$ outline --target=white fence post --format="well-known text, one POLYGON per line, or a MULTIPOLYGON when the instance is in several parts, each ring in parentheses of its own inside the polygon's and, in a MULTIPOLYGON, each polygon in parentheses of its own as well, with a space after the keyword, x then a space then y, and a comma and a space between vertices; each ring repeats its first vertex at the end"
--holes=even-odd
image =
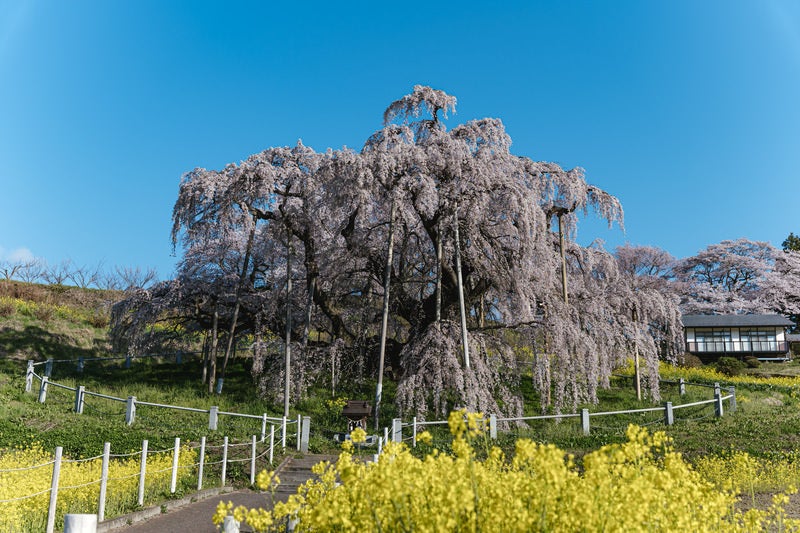
POLYGON ((45 370, 45 376, 50 377, 51 377, 53 368, 53 362, 54 362, 52 358, 48 358, 46 363, 45 370))
POLYGON ((34 361, 29 359, 26 372, 26 379, 25 392, 31 392, 32 388, 33 379, 34 371, 34 361))
POLYGON ((209 410, 209 424, 208 429, 215 431, 217 430, 218 422, 218 418, 219 406, 211 406, 209 410))
POLYGON ((205 456, 206 438, 205 436, 201 437, 199 458, 198 477, 197 489, 198 491, 202 490, 204 467, 205 456))
POLYGON ((731 412, 731 413, 735 412, 737 408, 735 391, 735 387, 733 386, 729 386, 728 391, 731 397, 730 396, 729 403, 729 408, 731 412))
POLYGON ((81 385, 76 388, 76 393, 74 411, 78 414, 82 414, 84 406, 85 398, 85 386, 81 385))
POLYGON ((56 513, 56 506, 58 494, 58 490, 61 462, 62 458, 63 448, 59 446, 55 450, 55 455, 52 474, 50 496, 46 529, 46 533, 52 533, 54 532, 56 513))
POLYGON ((130 354, 126 354, 126 356, 124 366, 125 369, 130 369, 132 359, 130 354))
POLYGON ((251 453, 250 476, 250 484, 251 486, 255 485, 256 469, 256 444, 257 440, 255 435, 252 435, 251 442, 251 453))
POLYGON ((497 416, 494 414, 490 414, 489 421, 489 425, 490 439, 495 440, 497 439, 497 416))
POLYGON ((125 418, 125 422, 128 426, 132 425, 135 419, 136 403, 136 396, 129 396, 127 400, 125 418))
POLYGON ((229 437, 225 436, 223 442, 223 452, 222 465, 221 480, 221 484, 224 488, 226 480, 227 465, 228 447, 228 438, 229 437))
POLYGON ((233 516, 229 515, 224 518, 222 533, 240 533, 240 527, 239 529, 240 524, 233 516))
POLYGON ((76 370, 79 373, 83 373, 84 369, 84 358, 80 355, 78 358, 76 370))
POLYGON ((274 454, 275 431, 275 426, 271 424, 270 427, 270 443, 269 460, 270 464, 273 464, 274 454))
POLYGON ((392 421, 392 441, 398 443, 402 442, 402 420, 399 418, 394 418, 392 421))
POLYGON ((684 396, 686 393, 686 384, 684 378, 680 378, 679 381, 679 390, 680 396, 684 396))
POLYGON ((46 399, 47 390, 47 386, 49 379, 46 375, 41 378, 42 379, 40 387, 38 399, 39 403, 45 403, 46 399))
POLYGON ((715 416, 718 418, 722 417, 724 413, 723 408, 723 404, 722 397, 718 388, 715 388, 714 398, 715 412, 715 416))
POLYGON ((172 469, 171 476, 170 493, 173 494, 176 492, 177 476, 179 459, 180 447, 180 438, 176 436, 174 447, 172 469))
POLYGON ((298 414, 297 423, 297 432, 296 439, 297 437, 296 446, 297 451, 301 451, 301 440, 302 420, 301 415, 298 414))
POLYGON ((417 418, 415 415, 412 419, 412 447, 416 447, 417 431, 417 418))
POLYGON ((96 533, 97 529, 97 515, 93 514, 73 514, 71 513, 64 516, 64 533, 96 533))
POLYGON ((264 441, 266 437, 267 413, 263 413, 262 417, 261 438, 261 442, 265 442, 264 441))
POLYGON ((309 449, 310 426, 311 420, 310 416, 306 416, 302 418, 302 429, 300 439, 300 451, 303 453, 307 453, 309 449))
POLYGON ((665 402, 665 425, 670 426, 674 424, 674 415, 673 406, 672 402, 665 402))
POLYGON ((584 435, 590 435, 590 423, 589 410, 585 408, 581 410, 581 420, 582 430, 584 435))
POLYGON ((146 467, 149 441, 145 439, 142 443, 142 449, 140 463, 140 470, 137 502, 139 506, 143 506, 146 480, 146 467))
POLYGON ((104 519, 106 499, 110 453, 110 442, 105 442, 104 446, 101 471, 101 475, 98 506, 98 522, 102 522, 104 519))
POLYGON ((286 448, 287 426, 287 418, 284 416, 282 419, 282 435, 281 440, 282 448, 284 449, 286 448))
POLYGON ((224 379, 221 377, 217 379, 217 381, 215 389, 215 393, 219 395, 222 392, 224 379))

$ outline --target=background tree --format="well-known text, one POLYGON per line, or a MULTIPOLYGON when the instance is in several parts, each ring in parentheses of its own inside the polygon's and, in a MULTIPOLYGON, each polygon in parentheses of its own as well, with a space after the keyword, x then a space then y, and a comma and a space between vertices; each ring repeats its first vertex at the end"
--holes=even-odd
POLYGON ((761 289, 766 278, 773 269, 776 249, 766 242, 752 241, 743 238, 710 245, 696 255, 679 261, 674 268, 675 276, 680 285, 682 296, 682 308, 685 313, 716 314, 735 313, 758 313, 768 311, 773 304, 765 299, 761 289))
MULTIPOLYGON (((117 266, 113 269, 116 274, 117 282, 113 284, 124 290, 130 290, 138 288, 145 288, 157 281, 158 276, 157 271, 153 268, 143 268, 139 266, 117 266)), ((110 283, 107 279, 105 283, 110 283)))
POLYGON ((63 285, 69 278, 74 268, 72 261, 73 260, 67 259, 54 264, 46 264, 43 269, 42 277, 45 282, 54 285, 63 285))
POLYGON ((782 247, 784 251, 800 251, 800 236, 794 235, 791 231, 789 235, 783 242, 782 247))
POLYGON ((91 267, 84 265, 73 265, 67 275, 67 279, 73 283, 76 286, 84 289, 93 286, 97 287, 99 282, 100 276, 101 265, 97 265, 96 267, 91 267))
POLYGON ((770 310, 788 316, 795 324, 791 331, 796 334, 800 329, 800 251, 789 248, 781 252, 776 252, 774 256, 774 263, 771 271, 764 281, 762 288, 764 300, 770 303, 770 310))

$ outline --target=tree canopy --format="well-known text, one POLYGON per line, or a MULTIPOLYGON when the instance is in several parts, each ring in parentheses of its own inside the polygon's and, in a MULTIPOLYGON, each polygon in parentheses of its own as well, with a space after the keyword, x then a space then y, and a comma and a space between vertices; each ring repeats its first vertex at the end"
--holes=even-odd
POLYGON ((658 398, 657 367, 659 356, 676 354, 680 330, 676 299, 643 282, 598 245, 583 247, 574 242, 579 216, 593 211, 610 224, 623 222, 623 210, 618 198, 586 182, 584 172, 511 153, 511 139, 498 118, 471 120, 447 130, 444 120, 455 111, 456 98, 441 91, 417 85, 413 92, 387 106, 382 127, 368 137, 360 152, 344 148, 318 153, 302 144, 268 149, 221 170, 195 169, 183 176, 173 212, 172 240, 182 253, 177 278, 131 294, 114 312, 114 331, 122 349, 145 349, 154 322, 167 320, 184 330, 204 332, 215 352, 218 338, 250 338, 254 347, 256 377, 264 393, 277 393, 279 339, 288 327, 300 379, 294 393, 323 373, 328 360, 345 377, 374 376, 390 230, 393 244, 390 264, 388 367, 398 382, 398 405, 403 412, 443 414, 456 405, 488 412, 519 414, 522 406, 512 387, 525 365, 532 365, 544 405, 569 406, 596 400, 597 386, 607 384, 612 370, 625 362, 634 348, 645 358, 652 398, 658 398), (458 337, 461 293, 465 304, 469 348, 474 364, 466 365, 458 337), (562 298, 561 243, 551 228, 555 218, 566 235, 564 248, 569 304, 562 298))

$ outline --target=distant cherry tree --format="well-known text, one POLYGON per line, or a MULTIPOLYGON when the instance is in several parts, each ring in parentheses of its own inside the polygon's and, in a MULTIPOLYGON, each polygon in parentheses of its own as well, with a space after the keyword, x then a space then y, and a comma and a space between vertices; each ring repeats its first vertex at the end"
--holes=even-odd
POLYGON ((681 285, 682 301, 682 309, 687 313, 715 314, 738 313, 758 313, 767 311, 776 304, 766 299, 762 290, 764 283, 772 271, 777 250, 768 243, 741 238, 736 240, 728 240, 710 245, 696 255, 681 260, 674 268, 676 280, 681 285))
POLYGON ((631 276, 635 276, 650 283, 657 283, 672 279, 674 275, 673 270, 677 260, 666 251, 654 246, 637 246, 626 244, 615 249, 615 256, 622 271, 631 276))
POLYGON ((770 304, 770 310, 785 315, 795 322, 794 331, 800 330, 800 250, 787 249, 781 252, 777 250, 774 256, 774 263, 771 271, 762 285, 763 299, 770 304))

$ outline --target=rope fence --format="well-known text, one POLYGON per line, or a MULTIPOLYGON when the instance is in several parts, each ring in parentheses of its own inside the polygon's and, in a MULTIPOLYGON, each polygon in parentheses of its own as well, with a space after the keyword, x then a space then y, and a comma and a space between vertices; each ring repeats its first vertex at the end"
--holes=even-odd
POLYGON ((145 407, 203 414, 208 415, 208 429, 215 432, 218 428, 220 416, 261 421, 260 441, 264 441, 269 433, 273 433, 277 425, 280 429, 280 444, 285 449, 289 440, 294 440, 298 451, 307 451, 308 445, 310 418, 299 416, 295 419, 269 416, 265 412, 259 415, 222 411, 216 405, 206 409, 142 401, 133 396, 122 398, 87 390, 84 386, 72 387, 50 380, 46 372, 41 376, 35 372, 35 366, 59 361, 52 360, 36 363, 29 359, 26 374, 26 392, 32 392, 34 388, 34 380, 39 379, 38 403, 46 403, 49 389, 54 388, 74 392, 74 411, 81 415, 86 407, 107 415, 114 415, 109 412, 104 413, 87 403, 87 397, 96 398, 125 404, 124 419, 126 425, 131 426, 136 421, 138 407, 145 407))
MULTIPOLYGON (((87 390, 82 386, 72 387, 50 380, 54 363, 75 363, 74 360, 49 360, 45 362, 28 361, 26 376, 26 392, 33 392, 35 381, 39 383, 38 402, 47 402, 48 388, 74 393, 74 411, 80 415, 86 407, 101 412, 94 404, 99 400, 124 405, 124 416, 125 425, 132 426, 137 418, 137 409, 166 409, 207 416, 208 430, 217 432, 220 416, 261 422, 260 436, 254 433, 248 441, 235 442, 224 436, 222 445, 207 445, 205 437, 188 449, 197 451, 198 460, 190 464, 178 464, 181 451, 180 439, 176 437, 174 448, 149 452, 147 440, 143 441, 141 451, 111 456, 107 442, 103 455, 81 460, 63 460, 65 464, 103 460, 103 473, 99 479, 61 488, 61 492, 75 490, 99 483, 98 521, 103 519, 106 486, 110 480, 117 482, 139 477, 137 496, 138 505, 143 505, 147 477, 170 472, 170 492, 175 493, 179 470, 185 475, 196 472, 197 490, 201 490, 210 470, 218 470, 214 475, 225 486, 231 465, 240 465, 243 470, 249 470, 250 484, 254 486, 258 462, 273 464, 277 433, 278 443, 284 450, 292 437, 299 451, 307 452, 310 432, 310 417, 289 418, 223 411, 216 405, 207 409, 142 401, 133 396, 122 398, 87 390), (140 459, 140 473, 114 477, 108 475, 108 464, 112 458, 116 461, 136 460, 137 455, 140 459), (172 468, 147 469, 147 456, 173 454, 172 468), (35 369, 42 364, 46 367, 40 376, 35 369)), ((731 385, 724 394, 720 384, 691 383, 681 380, 661 382, 677 386, 681 397, 685 396, 687 386, 713 388, 714 398, 677 405, 668 400, 662 406, 628 410, 592 412, 586 408, 574 413, 518 417, 499 417, 491 413, 485 420, 489 438, 498 439, 498 426, 526 427, 532 422, 573 420, 580 423, 580 431, 587 437, 592 430, 617 431, 613 424, 603 426, 598 421, 621 416, 640 416, 644 419, 640 425, 664 424, 671 427, 677 421, 690 421, 723 416, 725 400, 731 413, 736 411, 735 389, 731 385), (713 407, 713 413, 707 413, 708 407, 713 407)), ((416 447, 418 433, 428 427, 447 426, 447 420, 427 421, 414 417, 410 423, 394 418, 390 427, 384 427, 382 436, 376 436, 378 456, 386 442, 407 442, 416 447)), ((0 512, 5 504, 50 493, 51 502, 48 514, 48 532, 53 531, 50 521, 55 521, 55 500, 58 496, 58 477, 62 461, 62 447, 57 447, 54 461, 26 468, 39 468, 53 465, 53 485, 50 489, 13 499, 0 501, 0 512)), ((124 359, 129 366, 132 356, 112 358, 80 359, 77 363, 79 370, 91 360, 124 359)), ((173 354, 178 362, 183 355, 173 354)), ((0 475, 13 470, 0 470, 0 475)), ((138 357, 165 357, 160 355, 138 357)))
MULTIPOLYGON (((184 485, 191 484, 199 491, 209 482, 219 479, 220 486, 226 486, 230 466, 242 463, 244 473, 249 475, 250 486, 255 485, 258 470, 274 464, 275 441, 273 432, 267 443, 261 441, 253 434, 248 441, 234 442, 225 437, 221 446, 206 446, 206 437, 202 437, 200 442, 187 446, 181 444, 181 439, 176 437, 174 447, 161 450, 148 450, 148 440, 143 440, 141 449, 130 453, 110 454, 111 446, 107 441, 104 446, 103 454, 83 459, 68 459, 63 457, 63 447, 56 447, 53 460, 25 467, 0 469, 0 476, 8 479, 13 475, 23 475, 27 471, 51 467, 52 473, 50 487, 14 498, 0 500, 0 512, 10 512, 7 505, 49 494, 50 504, 47 512, 46 533, 54 532, 56 525, 63 522, 63 517, 58 509, 58 498, 65 498, 70 502, 70 494, 97 484, 96 514, 98 523, 104 520, 107 501, 107 490, 109 483, 116 483, 115 498, 121 500, 136 498, 136 505, 143 507, 148 487, 153 491, 152 483, 166 482, 166 476, 158 475, 169 473, 169 494, 175 494, 178 489, 179 482, 184 485), (63 475, 63 469, 74 468, 99 461, 103 464, 98 477, 66 485, 60 485, 63 475), (147 461, 157 456, 164 459, 172 454, 171 466, 156 468, 147 461), (124 474, 124 466, 137 458, 139 465, 138 471, 124 474), (181 464, 180 457, 191 452, 195 454, 193 462, 181 464), (208 466, 220 465, 219 471, 210 478, 208 466), (134 486, 118 483, 132 480, 138 478, 134 486), (120 494, 120 488, 129 490, 129 494, 120 494), (238 449, 241 456, 231 457, 238 449)), ((81 473, 93 470, 82 468, 81 473)))
MULTIPOLYGON (((714 398, 705 400, 676 405, 669 401, 660 407, 655 407, 615 411, 592 412, 588 409, 582 409, 579 413, 559 414, 519 417, 498 417, 494 414, 490 414, 487 421, 490 438, 496 441, 498 433, 498 423, 514 423, 521 424, 532 421, 580 419, 582 433, 586 436, 590 435, 592 427, 602 430, 610 430, 614 431, 620 429, 591 423, 591 418, 608 417, 627 415, 661 413, 662 417, 638 424, 646 426, 662 423, 668 426, 674 425, 676 420, 675 411, 689 408, 697 408, 697 413, 713 405, 713 412, 698 418, 685 417, 677 419, 683 421, 700 420, 713 417, 720 418, 724 413, 724 406, 723 402, 728 401, 728 409, 732 412, 736 412, 736 401, 735 388, 731 386, 727 388, 728 395, 723 395, 720 383, 710 384, 689 383, 681 379, 676 382, 667 382, 679 385, 681 396, 685 395, 685 387, 689 385, 714 388, 714 398)), ((391 432, 391 441, 396 442, 410 441, 415 448, 418 434, 425 426, 447 426, 449 421, 420 421, 414 416, 411 422, 404 422, 399 418, 393 419, 391 430, 385 428, 384 433, 391 432), (403 428, 411 428, 411 437, 403 437, 403 428)))

